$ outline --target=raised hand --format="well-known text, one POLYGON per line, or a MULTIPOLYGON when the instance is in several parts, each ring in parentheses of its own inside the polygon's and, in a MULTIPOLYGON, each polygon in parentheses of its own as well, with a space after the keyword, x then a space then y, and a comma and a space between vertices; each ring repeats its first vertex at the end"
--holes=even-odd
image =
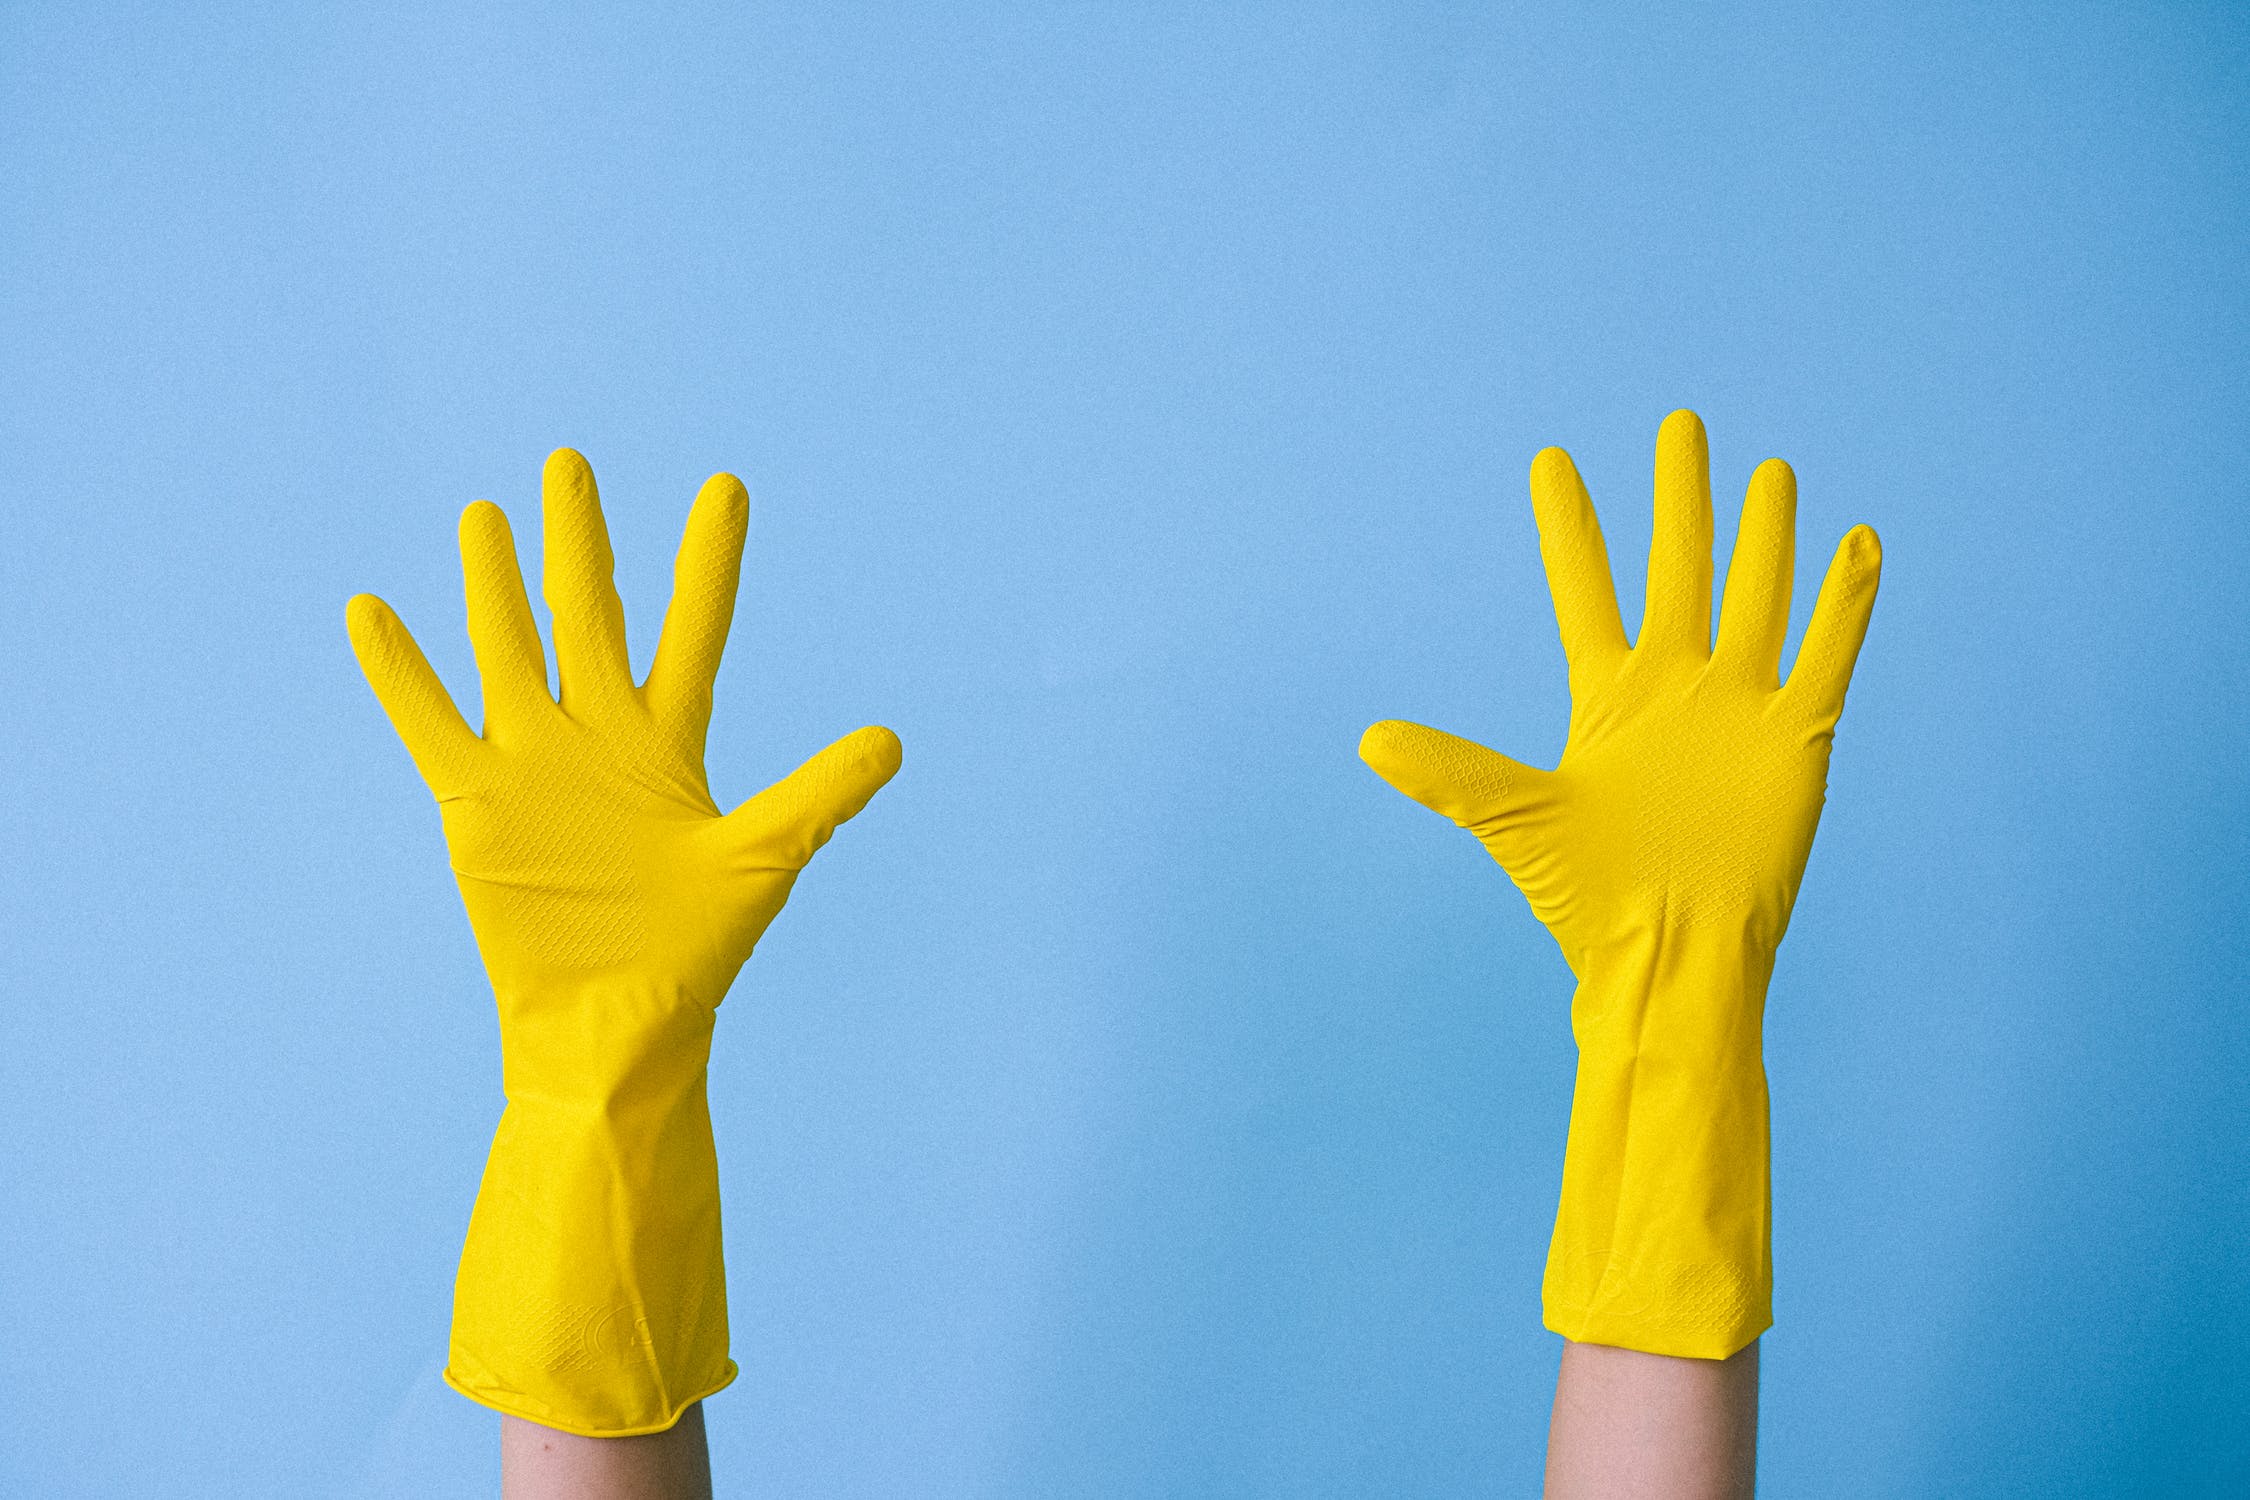
POLYGON ((450 858, 499 1005, 506 1107, 495 1138, 459 1269, 449 1381, 477 1401, 548 1426, 596 1437, 658 1431, 731 1378, 716 1166, 704 1082, 716 1008, 808 860, 899 768, 900 744, 887 728, 865 728, 830 745, 785 779, 722 816, 709 791, 702 758, 713 687, 734 604, 747 516, 746 493, 732 475, 713 476, 695 502, 677 560, 674 594, 648 681, 633 683, 609 544, 590 468, 568 448, 549 458, 544 475, 545 594, 553 616, 560 694, 553 695, 505 516, 489 502, 470 506, 460 522, 469 627, 484 688, 485 730, 472 731, 389 606, 362 594, 347 609, 352 641, 369 681, 440 805, 450 858))
POLYGON ((808 860, 899 768, 901 747, 890 731, 872 726, 845 737, 724 817, 711 798, 702 757, 714 683, 733 612, 747 521, 747 495, 734 475, 713 475, 694 502, 676 562, 674 591, 647 683, 635 686, 628 662, 622 606, 612 584, 612 555, 591 469, 577 452, 562 448, 548 459, 544 478, 545 596, 553 616, 561 700, 549 692, 547 666, 504 512, 488 501, 468 506, 459 525, 469 629, 483 687, 484 734, 472 732, 399 619, 379 598, 358 595, 347 610, 353 644, 366 676, 441 806, 450 858, 495 987, 617 968, 667 975, 705 1005, 716 1006, 808 860))
POLYGON ((1547 1276, 1548 1325, 1574 1339, 1711 1358, 1733 1353, 1770 1323, 1766 1116, 1761 1037, 1764 995, 1775 951, 1786 929, 1823 804, 1832 739, 1878 586, 1880 543, 1864 525, 1845 536, 1823 586, 1803 648, 1786 684, 1779 673, 1793 582, 1795 479, 1786 463, 1770 459, 1753 475, 1712 646, 1712 523, 1706 438, 1698 417, 1677 411, 1659 431, 1647 602, 1637 639, 1626 641, 1599 523, 1571 459, 1558 448, 1540 453, 1530 475, 1542 552, 1569 666, 1572 707, 1567 745, 1554 771, 1537 770, 1467 740, 1416 724, 1385 720, 1365 732, 1360 754, 1392 786, 1475 833, 1523 892, 1581 982, 1572 1019, 1582 1058, 1561 1205, 1547 1276))

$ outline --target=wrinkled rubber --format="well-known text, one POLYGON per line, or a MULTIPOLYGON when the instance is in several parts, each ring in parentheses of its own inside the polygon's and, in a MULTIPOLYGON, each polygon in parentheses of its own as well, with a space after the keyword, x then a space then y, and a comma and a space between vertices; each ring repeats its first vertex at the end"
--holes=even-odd
POLYGON ((1579 1061, 1558 1211, 1543 1287, 1546 1326, 1571 1339, 1670 1355, 1724 1359, 1771 1326, 1770 1160, 1762 1030, 1765 995, 1822 810, 1832 739, 1878 586, 1881 547, 1871 529, 1857 527, 1841 542, 1789 681, 1779 679, 1794 567, 1795 476, 1777 459, 1759 467, 1748 490, 1715 647, 1712 642, 1712 526, 1706 438, 1700 420, 1684 410, 1667 418, 1659 434, 1647 603, 1638 639, 1626 642, 1599 522, 1569 456, 1551 447, 1536 458, 1530 480, 1546 570, 1569 665, 1572 705, 1567 745, 1555 770, 1543 772, 1436 729, 1390 720, 1369 728, 1360 755, 1394 787, 1475 833, 1550 929, 1579 983, 1571 1010, 1579 1061))
POLYGON ((864 728, 821 751, 792 775, 722 816, 708 789, 702 758, 713 684, 734 605, 749 502, 739 480, 715 475, 696 498, 676 564, 674 595, 647 682, 633 682, 605 524, 590 468, 568 448, 550 457, 544 474, 545 596, 553 615, 559 696, 554 695, 505 516, 486 501, 467 508, 460 526, 470 632, 483 685, 485 728, 472 732, 394 612, 373 596, 354 597, 347 611, 352 643, 365 674, 439 805, 450 859, 498 1005, 506 1098, 457 1273, 447 1382, 484 1405, 584 1436, 623 1436, 660 1430, 731 1380, 718 1176, 704 1081, 718 1005, 808 860, 898 769, 900 746, 888 729, 864 728))

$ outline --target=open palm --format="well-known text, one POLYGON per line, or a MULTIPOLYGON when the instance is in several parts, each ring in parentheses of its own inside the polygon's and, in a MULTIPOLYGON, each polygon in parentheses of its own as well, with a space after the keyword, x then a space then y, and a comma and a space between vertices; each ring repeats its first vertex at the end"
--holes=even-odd
POLYGON ((470 633, 484 690, 485 730, 472 732, 399 619, 379 598, 358 596, 348 611, 352 639, 365 673, 441 806, 448 851, 489 972, 503 993, 563 975, 625 967, 664 973, 706 1004, 716 1006, 808 860, 898 769, 900 744, 887 728, 864 728, 821 751, 793 774, 723 816, 711 797, 702 760, 714 681, 733 611, 747 520, 747 495, 733 475, 714 475, 696 499, 677 558, 674 594, 647 682, 633 682, 607 532, 590 468, 576 451, 559 449, 544 473, 545 596, 553 615, 560 697, 550 694, 545 657, 504 513, 487 501, 468 507, 459 527, 470 633))

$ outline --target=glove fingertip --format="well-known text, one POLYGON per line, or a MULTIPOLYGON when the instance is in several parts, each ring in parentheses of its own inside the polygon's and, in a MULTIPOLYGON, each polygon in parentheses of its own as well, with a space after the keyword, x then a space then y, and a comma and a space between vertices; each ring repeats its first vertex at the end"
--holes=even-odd
POLYGON ((1393 771, 1409 758, 1411 744, 1418 732, 1428 733, 1423 727, 1406 721, 1384 720, 1370 725, 1363 733, 1357 747, 1359 756, 1369 767, 1388 780, 1393 780, 1393 771))
POLYGON ((1567 451, 1557 445, 1543 448, 1534 458, 1529 475, 1530 484, 1535 496, 1546 494, 1574 494, 1583 487, 1574 463, 1567 451))
POLYGON ((490 499, 478 499, 464 508, 459 518, 457 530, 464 553, 489 550, 497 544, 505 542, 512 550, 513 542, 512 531, 503 509, 490 499))
POLYGON ((885 780, 896 773, 903 763, 903 744, 898 735, 886 726, 868 726, 857 732, 864 740, 871 764, 880 766, 885 780))
POLYGON ((1882 548, 1879 536, 1872 526, 1862 523, 1854 526, 1844 539, 1844 547, 1850 560, 1866 573, 1879 575, 1882 558, 1882 548))
POLYGON ((1370 759, 1387 742, 1390 733, 1398 721, 1384 720, 1369 725, 1364 731, 1358 743, 1358 752, 1362 759, 1370 759))
POLYGON ((871 725, 844 736, 817 754, 783 783, 798 813, 836 824, 851 818, 895 775, 903 759, 899 738, 887 728, 871 725))
POLYGON ((749 499, 746 487, 741 479, 732 473, 721 471, 711 475, 698 492, 697 503, 721 507, 728 518, 746 517, 749 505, 749 499))
POLYGON ((363 654, 380 645, 387 633, 396 626, 396 614, 385 601, 369 592, 353 595, 346 603, 346 629, 356 650, 363 654))
POLYGON ((1794 468, 1785 460, 1779 457, 1769 457, 1761 461, 1753 473, 1753 483, 1795 486, 1794 468))
POLYGON ((856 789, 865 788, 858 800, 862 803, 893 778, 901 767, 903 759, 903 745, 896 733, 884 726, 874 725, 857 730, 840 742, 839 779, 849 781, 856 789))
POLYGON ((589 461, 577 449, 562 445, 551 452, 543 464, 543 484, 552 487, 560 487, 565 485, 591 487, 592 473, 589 461))

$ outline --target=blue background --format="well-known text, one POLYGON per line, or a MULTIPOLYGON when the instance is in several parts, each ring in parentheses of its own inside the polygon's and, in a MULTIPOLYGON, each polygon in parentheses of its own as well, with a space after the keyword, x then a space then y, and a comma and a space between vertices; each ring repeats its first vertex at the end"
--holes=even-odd
POLYGON ((1851 522, 1882 530, 1889 569, 1771 1011, 1779 1325, 1766 1342, 1764 1481, 1783 1496, 2241 1494, 2250 1489, 2250 1078, 2244 502, 2250 499, 2250 22, 2233 6, 1515 7, 396 7, 128 7, 12 5, 0 19, 0 510, 0 1132, 0 1489, 28 1496, 457 1496, 496 1491, 495 1419, 437 1386, 457 1247, 499 1103, 496 1028, 426 795, 354 671, 341 606, 363 588, 393 600, 474 712, 451 523, 473 497, 503 502, 534 552, 540 459, 567 441, 597 465, 644 662, 689 496, 713 468, 742 472, 756 497, 752 552, 713 735, 713 786, 730 801, 863 721, 902 733, 905 773, 818 861, 725 1008, 714 1069, 740 1382, 708 1408, 723 1493, 832 1496, 1456 1496, 1533 1490, 1557 1351, 1536 1304, 1572 1077, 1563 964, 1480 849, 1367 774, 1352 749, 1370 719, 1412 716, 1551 762, 1567 702, 1522 476, 1542 444, 1570 446, 1606 512, 1629 620, 1637 611, 1655 425, 1685 404, 1710 423, 1724 548, 1743 481, 1772 452, 1799 468, 1804 586, 1851 522))

